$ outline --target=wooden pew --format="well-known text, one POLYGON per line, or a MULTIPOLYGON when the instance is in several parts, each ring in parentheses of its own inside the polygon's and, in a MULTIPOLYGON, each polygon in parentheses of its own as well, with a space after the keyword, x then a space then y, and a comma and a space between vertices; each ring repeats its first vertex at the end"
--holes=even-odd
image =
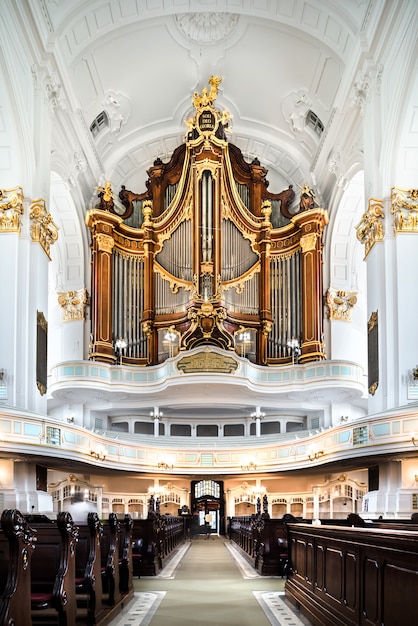
POLYGON ((101 557, 101 538, 103 534, 103 527, 96 512, 89 512, 87 518, 87 524, 79 524, 79 534, 76 552, 76 569, 75 578, 77 610, 77 621, 82 624, 90 626, 99 623, 104 614, 104 610, 102 602, 101 557))
POLYGON ((56 523, 50 523, 34 524, 33 527, 36 532, 36 540, 31 562, 31 590, 32 624, 44 624, 49 621, 60 626, 74 626, 76 621, 75 572, 75 559, 78 530, 69 513, 62 512, 57 515, 56 523))
POLYGON ((119 586, 121 594, 126 594, 133 591, 133 565, 132 542, 132 537, 133 523, 130 515, 125 515, 123 522, 120 526, 121 530, 119 544, 119 586))
POLYGON ((418 560, 418 532, 407 529, 376 528, 372 525, 361 527, 326 525, 290 524, 288 538, 291 570, 285 585, 286 596, 312 623, 327 626, 349 626, 386 624, 384 626, 415 626, 418 622, 417 594, 418 584, 417 564, 418 560))
POLYGON ((108 521, 103 524, 103 534, 101 540, 101 564, 103 595, 103 603, 109 606, 113 606, 121 601, 121 595, 119 581, 119 549, 120 523, 115 513, 110 513, 108 521))
POLYGON ((30 568, 32 552, 34 547, 34 533, 20 512, 15 509, 8 509, 3 511, 1 518, 0 551, 0 626, 20 625, 31 626, 31 591, 30 568))

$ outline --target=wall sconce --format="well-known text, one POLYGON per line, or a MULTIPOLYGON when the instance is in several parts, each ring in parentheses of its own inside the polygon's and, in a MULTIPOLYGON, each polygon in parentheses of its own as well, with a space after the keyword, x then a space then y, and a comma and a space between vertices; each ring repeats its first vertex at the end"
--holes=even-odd
POLYGON ((0 384, 4 384, 6 381, 6 370, 4 369, 0 369, 0 384))
POLYGON ((172 470, 175 464, 169 463, 163 459, 158 462, 158 469, 165 470, 172 470))
POLYGON ((68 416, 66 419, 67 423, 71 423, 70 424, 74 423, 74 416, 68 416))
POLYGON ((127 342, 125 339, 120 337, 115 342, 115 348, 116 356, 119 361, 119 364, 122 365, 122 352, 127 346, 127 342))
POLYGON ((244 471, 255 471, 257 468, 257 466, 254 460, 248 460, 241 465, 241 469, 244 471))
POLYGON ((415 438, 415 434, 412 434, 411 440, 413 445, 416 446, 418 446, 418 441, 416 437, 415 438))
POLYGON ((322 450, 318 450, 320 451, 310 451, 308 455, 309 460, 312 461, 316 460, 320 458, 324 455, 324 451, 322 450))
POLYGON ((298 359, 301 353, 301 351, 300 344, 298 339, 292 337, 287 343, 287 347, 291 348, 292 354, 292 362, 293 364, 298 363, 298 359))
POLYGON ((106 459, 106 455, 104 451, 105 450, 99 449, 95 450, 91 450, 90 452, 90 455, 97 460, 103 461, 106 459))

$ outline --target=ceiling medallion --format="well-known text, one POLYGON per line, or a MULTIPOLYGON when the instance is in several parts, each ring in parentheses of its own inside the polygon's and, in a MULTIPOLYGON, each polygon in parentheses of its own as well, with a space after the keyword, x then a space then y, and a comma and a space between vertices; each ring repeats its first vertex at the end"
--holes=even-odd
POLYGON ((212 44, 220 41, 229 36, 235 27, 238 21, 238 14, 226 13, 217 13, 208 12, 204 13, 192 13, 176 15, 175 17, 177 25, 183 34, 189 39, 201 44, 212 44))

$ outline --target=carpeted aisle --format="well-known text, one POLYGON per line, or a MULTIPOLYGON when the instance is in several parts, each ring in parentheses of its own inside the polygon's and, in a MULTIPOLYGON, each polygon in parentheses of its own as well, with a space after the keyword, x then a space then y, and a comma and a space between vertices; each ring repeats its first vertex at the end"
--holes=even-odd
POLYGON ((147 577, 134 580, 135 594, 134 599, 113 626, 268 626, 275 625, 300 626, 304 623, 291 611, 283 600, 283 592, 285 580, 279 577, 260 577, 245 561, 231 543, 218 536, 207 540, 199 536, 183 546, 157 577, 147 577))

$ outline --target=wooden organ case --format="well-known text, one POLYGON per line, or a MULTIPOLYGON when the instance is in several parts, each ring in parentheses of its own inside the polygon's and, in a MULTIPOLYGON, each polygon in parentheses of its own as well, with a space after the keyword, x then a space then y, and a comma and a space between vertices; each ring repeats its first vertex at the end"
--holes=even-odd
POLYGON ((210 88, 192 96, 196 114, 188 120, 185 142, 176 149, 167 164, 157 159, 149 170, 145 193, 133 193, 122 186, 117 203, 109 183, 99 190, 99 204, 87 212, 86 223, 91 232, 92 284, 91 288, 92 326, 89 358, 97 361, 152 366, 182 351, 213 345, 225 350, 232 350, 260 365, 291 363, 294 358, 290 340, 296 339, 300 347, 299 363, 323 359, 322 232, 328 220, 326 211, 318 207, 313 192, 305 185, 295 211, 292 206, 295 196, 292 187, 275 195, 268 190, 267 171, 256 159, 248 164, 238 148, 227 141, 229 114, 214 107, 221 78, 210 77, 210 88))

